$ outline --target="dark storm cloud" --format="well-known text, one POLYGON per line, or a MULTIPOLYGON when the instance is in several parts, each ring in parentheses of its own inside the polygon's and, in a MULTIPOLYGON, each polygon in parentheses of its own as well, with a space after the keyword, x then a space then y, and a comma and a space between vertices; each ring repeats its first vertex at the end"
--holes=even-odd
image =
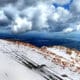
POLYGON ((78 18, 80 15, 80 14, 77 14, 80 12, 79 9, 80 5, 78 3, 80 0, 73 0, 72 4, 70 6, 70 10, 63 8, 65 7, 60 7, 60 6, 56 8, 53 4, 54 3, 62 5, 66 4, 70 2, 70 0, 61 0, 63 1, 59 0, 1 0, 0 3, 0 4, 5 6, 1 7, 0 12, 1 10, 0 19, 0 23, 1 25, 5 23, 4 22, 8 23, 8 25, 11 25, 11 30, 15 33, 23 32, 32 30, 36 30, 43 31, 41 30, 50 31, 61 31, 65 32, 79 30, 80 28, 80 19, 78 18), (76 27, 76 28, 72 25, 74 24, 76 27), (75 9, 77 10, 74 10, 75 9))
POLYGON ((16 3, 18 1, 16 0, 0 0, 0 6, 2 6, 6 5, 10 3, 16 3))

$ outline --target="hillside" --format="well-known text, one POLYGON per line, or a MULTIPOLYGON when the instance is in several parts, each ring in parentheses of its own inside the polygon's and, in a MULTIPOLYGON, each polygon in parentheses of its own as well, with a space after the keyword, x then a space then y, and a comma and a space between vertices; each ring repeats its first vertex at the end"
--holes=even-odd
MULTIPOLYGON (((58 46, 46 47, 44 46, 41 48, 36 47, 28 43, 21 42, 17 41, 3 40, 0 39, 0 66, 1 64, 0 69, 0 71, 1 75, 5 75, 4 77, 0 77, 0 79, 4 78, 6 76, 6 77, 10 77, 10 79, 17 80, 27 80, 25 79, 32 80, 32 79, 35 80, 57 80, 55 79, 60 80, 80 80, 80 51, 72 49, 67 48, 62 46, 58 46), (12 78, 13 77, 15 76, 15 79, 12 78), (33 77, 36 76, 38 77, 33 77), (28 71, 30 72, 27 72, 28 71), (28 78, 29 76, 29 79, 28 78)), ((6 78, 4 79, 2 80, 10 80, 6 78)))

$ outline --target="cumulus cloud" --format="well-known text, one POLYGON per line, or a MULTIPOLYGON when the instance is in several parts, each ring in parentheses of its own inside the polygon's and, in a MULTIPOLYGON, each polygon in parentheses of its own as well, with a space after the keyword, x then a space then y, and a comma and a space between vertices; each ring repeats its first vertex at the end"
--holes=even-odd
POLYGON ((15 6, 11 4, 8 4, 3 7, 2 8, 2 9, 7 17, 10 18, 15 19, 16 15, 19 15, 19 11, 16 6, 15 6))
POLYGON ((3 6, 10 3, 14 3, 18 0, 0 0, 0 6, 3 6))
POLYGON ((3 21, 7 19, 7 18, 2 10, 0 10, 0 21, 3 21))
POLYGON ((2 6, 0 12, 1 10, 0 15, 1 15, 0 17, 0 23, 2 23, 1 21, 10 21, 9 25, 11 25, 11 31, 15 33, 19 33, 33 30, 37 30, 41 31, 39 30, 43 31, 41 30, 50 31, 60 31, 69 32, 67 31, 71 32, 69 31, 79 30, 79 27, 76 26, 76 30, 75 27, 74 28, 72 24, 75 23, 75 25, 78 21, 79 23, 80 18, 79 20, 80 15, 78 14, 80 11, 79 12, 80 8, 79 10, 80 3, 79 5, 80 0, 73 0, 73 1, 70 7, 70 10, 66 9, 63 7, 56 7, 52 4, 54 3, 58 5, 64 5, 70 3, 71 0, 17 0, 13 1, 7 0, 8 1, 4 3, 6 3, 5 6, 2 6))
POLYGON ((56 0, 53 2, 59 5, 62 5, 69 4, 71 0, 56 0))
POLYGON ((70 27, 65 29, 62 31, 66 33, 74 31, 74 29, 70 27))
POLYGON ((4 10, 0 10, 0 26, 4 26, 9 24, 9 21, 7 17, 3 11, 4 10))
POLYGON ((80 1, 80 0, 73 0, 72 4, 70 6, 70 10, 69 10, 72 15, 72 16, 69 20, 68 22, 69 26, 62 31, 67 32, 71 32, 76 31, 80 31, 80 3, 79 5, 80 1))
POLYGON ((17 17, 16 18, 13 24, 15 26, 12 27, 12 31, 15 33, 21 32, 25 32, 25 31, 33 29, 32 28, 32 22, 27 20, 26 18, 20 18, 19 16, 17 17))
POLYGON ((66 22, 70 17, 71 19, 72 14, 67 10, 61 7, 57 7, 59 8, 56 8, 56 10, 53 14, 52 17, 54 21, 62 22, 66 22))
POLYGON ((74 13, 80 13, 80 0, 73 0, 73 1, 71 5, 71 11, 74 13))
POLYGON ((69 27, 62 31, 67 32, 71 32, 76 31, 80 31, 80 22, 76 22, 72 24, 73 25, 69 27))

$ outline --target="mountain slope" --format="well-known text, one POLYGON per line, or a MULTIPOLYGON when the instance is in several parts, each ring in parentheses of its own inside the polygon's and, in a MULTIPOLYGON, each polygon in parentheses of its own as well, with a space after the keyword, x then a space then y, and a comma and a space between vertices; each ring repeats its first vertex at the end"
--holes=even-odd
POLYGON ((1 67, 0 68, 0 72, 5 72, 5 74, 8 74, 7 75, 12 73, 12 75, 15 74, 16 77, 17 78, 13 80, 26 80, 28 76, 29 77, 26 71, 29 71, 30 75, 31 76, 32 76, 32 79, 29 78, 28 80, 45 80, 45 78, 51 80, 55 79, 60 80, 80 80, 80 52, 76 50, 71 49, 64 47, 60 46, 46 47, 39 48, 34 46, 30 44, 17 41, 4 40, 0 40, 0 56, 1 58, 2 56, 2 60, 0 57, 0 64, 3 66, 1 67), (32 75, 37 75, 36 79, 34 76, 34 79, 32 75), (27 66, 30 70, 31 68, 31 71, 27 69, 27 66), (21 74, 16 74, 14 73, 19 73, 21 74), (6 66, 7 64, 7 68, 6 66), (25 70, 26 69, 28 70, 25 70), (6 71, 7 69, 7 72, 6 71))

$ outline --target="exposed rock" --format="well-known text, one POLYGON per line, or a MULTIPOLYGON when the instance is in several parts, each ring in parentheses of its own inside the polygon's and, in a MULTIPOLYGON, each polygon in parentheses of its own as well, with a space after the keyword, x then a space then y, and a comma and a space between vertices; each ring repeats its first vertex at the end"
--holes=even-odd
POLYGON ((10 56, 13 59, 17 61, 25 66, 29 65, 27 64, 26 63, 28 57, 32 63, 28 62, 30 63, 30 66, 27 66, 31 68, 32 66, 38 68, 38 69, 41 68, 39 65, 45 65, 51 69, 51 71, 52 71, 60 75, 61 77, 61 75, 65 75, 68 77, 66 77, 67 79, 65 80, 80 80, 80 51, 73 49, 68 48, 61 46, 56 46, 48 47, 44 46, 41 48, 39 48, 35 46, 28 43, 20 42, 21 41, 7 40, 0 40, 0 53, 5 53, 5 54, 10 56))

